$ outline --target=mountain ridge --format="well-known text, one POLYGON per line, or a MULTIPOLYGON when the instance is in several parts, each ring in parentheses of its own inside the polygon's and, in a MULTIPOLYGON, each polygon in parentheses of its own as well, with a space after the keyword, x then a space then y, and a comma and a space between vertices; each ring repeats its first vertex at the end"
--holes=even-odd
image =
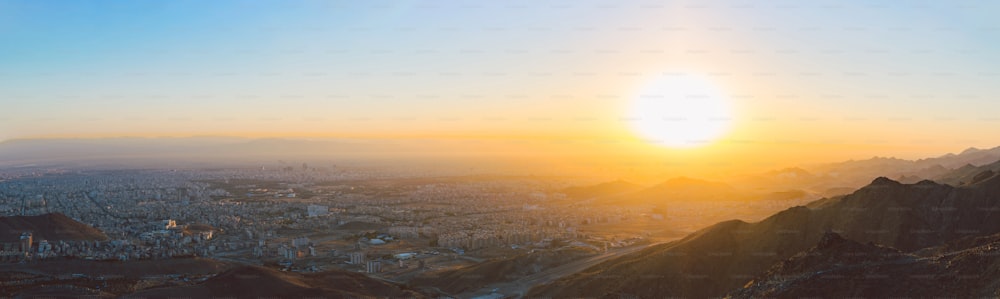
POLYGON ((850 194, 827 200, 822 204, 789 208, 753 224, 737 220, 721 222, 691 234, 683 239, 610 260, 581 272, 532 289, 529 295, 558 297, 627 295, 640 297, 677 296, 701 298, 719 296, 742 285, 774 264, 817 244, 825 232, 832 231, 851 239, 911 251, 939 245, 968 236, 1000 233, 1000 213, 989 213, 1000 208, 995 191, 990 185, 958 187, 927 181, 911 184, 902 184, 883 176, 850 194), (615 284, 600 284, 607 277, 618 278, 615 284))

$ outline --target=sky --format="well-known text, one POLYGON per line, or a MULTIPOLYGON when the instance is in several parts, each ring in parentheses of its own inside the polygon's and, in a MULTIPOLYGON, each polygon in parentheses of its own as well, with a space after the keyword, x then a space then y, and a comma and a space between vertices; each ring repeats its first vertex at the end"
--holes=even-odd
POLYGON ((915 158, 973 147, 1000 146, 1000 100, 1000 20, 991 16, 1000 9, 1000 1, 943 1, 765 1, 731 0, 686 1, 648 0, 600 1, 343 1, 339 0, 225 1, 96 1, 0 0, 0 140, 26 138, 181 137, 190 136, 503 139, 520 140, 540 148, 619 157, 650 157, 658 163, 696 162, 729 165, 737 158, 767 164, 890 155, 915 158), (693 90, 718 95, 728 108, 726 132, 692 147, 674 148, 651 140, 635 129, 637 100, 651 83, 671 77, 697 77, 711 82, 712 90, 693 90))

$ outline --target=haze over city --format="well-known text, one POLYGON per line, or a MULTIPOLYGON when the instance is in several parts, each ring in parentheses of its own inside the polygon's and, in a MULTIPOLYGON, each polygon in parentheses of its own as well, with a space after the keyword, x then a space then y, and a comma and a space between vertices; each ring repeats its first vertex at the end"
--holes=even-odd
POLYGON ((825 2, 716 0, 704 1, 341 1, 337 0, 245 1, 0 1, 0 270, 0 296, 207 297, 433 297, 437 298, 692 297, 910 296, 995 297, 1000 262, 991 255, 999 247, 1000 148, 1000 83, 1000 21, 993 17, 1000 3, 968 0, 899 2, 851 0, 825 2), (911 272, 949 282, 926 287, 911 272))

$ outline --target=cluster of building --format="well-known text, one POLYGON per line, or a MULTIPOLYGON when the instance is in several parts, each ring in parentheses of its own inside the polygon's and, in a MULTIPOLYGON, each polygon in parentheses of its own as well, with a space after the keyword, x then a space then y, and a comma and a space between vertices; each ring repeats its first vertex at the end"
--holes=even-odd
MULTIPOLYGON (((194 246, 180 246, 188 243, 180 243, 176 246, 147 246, 130 242, 122 239, 105 241, 95 240, 66 240, 50 241, 43 239, 34 239, 32 232, 22 232, 18 242, 0 242, 0 261, 9 262, 19 262, 70 257, 97 260, 119 260, 124 261, 140 259, 166 258, 197 255, 199 248, 194 246)), ((187 236, 185 242, 199 242, 187 236)), ((203 255, 210 253, 202 250, 203 255)))
MULTIPOLYGON (((332 259, 371 273, 380 273, 388 265, 393 269, 406 268, 404 261, 420 255, 410 252, 421 247, 434 252, 446 250, 461 254, 487 248, 547 247, 553 240, 584 241, 591 237, 579 231, 581 227, 618 222, 637 217, 644 211, 616 208, 594 210, 549 202, 563 199, 557 188, 539 180, 519 179, 433 181, 428 183, 392 182, 393 176, 369 170, 355 172, 344 170, 329 171, 305 167, 291 169, 287 167, 196 170, 126 170, 83 172, 66 171, 39 176, 13 177, 0 182, 0 212, 4 215, 30 215, 58 212, 104 231, 111 240, 100 242, 76 242, 57 240, 30 240, 28 249, 16 244, 4 245, 0 258, 11 261, 65 257, 124 260, 169 258, 183 256, 216 256, 252 260, 275 260, 285 263, 323 259, 332 259), (314 240, 307 237, 312 233, 338 231, 355 224, 376 227, 365 236, 357 236, 357 243, 372 248, 394 248, 390 243, 403 241, 412 248, 386 249, 375 255, 360 247, 348 250, 331 245, 329 239, 314 240), (367 184, 357 178, 379 178, 383 183, 367 184)), ((418 258, 420 269, 425 262, 418 258)))

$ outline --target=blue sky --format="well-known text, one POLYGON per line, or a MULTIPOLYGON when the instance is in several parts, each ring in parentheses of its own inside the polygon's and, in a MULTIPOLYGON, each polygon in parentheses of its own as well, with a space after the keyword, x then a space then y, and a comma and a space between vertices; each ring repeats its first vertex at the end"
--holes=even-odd
POLYGON ((997 143, 992 113, 999 108, 1000 21, 990 17, 1000 4, 989 1, 454 1, 24 1, 0 0, 0 121, 0 139, 55 136, 83 136, 308 135, 474 134, 558 134, 602 136, 620 134, 629 127, 619 123, 637 85, 660 73, 675 71, 709 74, 738 102, 740 120, 778 119, 779 124, 759 124, 734 138, 772 140, 797 133, 771 128, 798 126, 803 118, 816 128, 848 127, 819 134, 824 140, 853 138, 859 125, 881 128, 859 139, 902 143, 901 134, 921 129, 942 145, 964 139, 972 143, 997 143), (550 119, 543 127, 530 120, 550 119), (483 121, 505 117, 505 122, 483 121))

